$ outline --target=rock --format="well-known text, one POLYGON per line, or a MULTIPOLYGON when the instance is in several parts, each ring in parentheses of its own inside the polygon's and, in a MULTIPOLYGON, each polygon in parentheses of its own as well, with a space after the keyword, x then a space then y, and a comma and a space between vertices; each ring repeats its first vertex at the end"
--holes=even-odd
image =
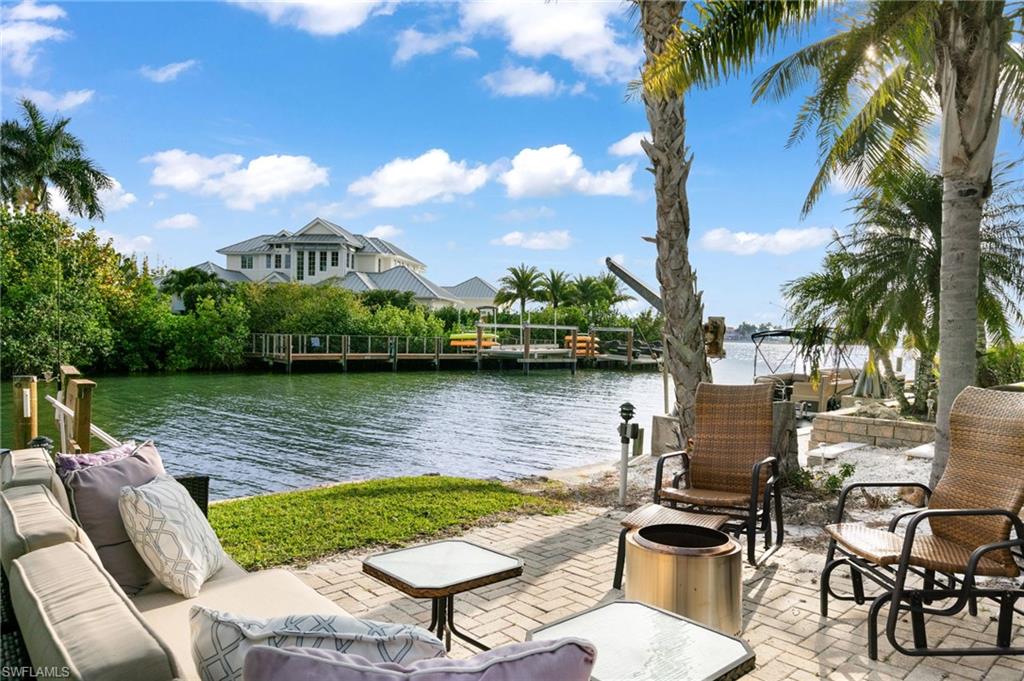
POLYGON ((923 490, 917 487, 905 486, 904 487, 900 487, 898 491, 901 498, 904 502, 914 507, 921 508, 925 506, 925 495, 923 490))
POLYGON ((872 418, 895 420, 899 418, 899 414, 898 410, 886 406, 880 403, 870 403, 865 405, 859 406, 853 414, 854 416, 858 416, 872 418))

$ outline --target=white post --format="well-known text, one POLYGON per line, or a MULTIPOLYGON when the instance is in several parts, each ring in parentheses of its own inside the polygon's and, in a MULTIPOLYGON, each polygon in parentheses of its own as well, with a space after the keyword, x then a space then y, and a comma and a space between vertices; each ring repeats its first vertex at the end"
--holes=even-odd
POLYGON ((627 487, 627 478, 629 454, 629 441, 628 432, 622 436, 620 467, 619 496, 619 505, 624 506, 626 501, 627 487))

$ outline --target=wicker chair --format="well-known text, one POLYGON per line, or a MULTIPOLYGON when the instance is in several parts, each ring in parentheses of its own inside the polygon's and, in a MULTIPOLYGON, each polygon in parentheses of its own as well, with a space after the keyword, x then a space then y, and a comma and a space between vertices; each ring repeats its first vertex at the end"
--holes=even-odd
POLYGON ((1014 611, 1024 614, 1015 604, 1024 596, 1024 587, 1014 579, 1022 574, 1015 559, 1024 556, 1024 524, 1019 516, 1024 500, 1024 394, 967 388, 955 400, 950 415, 950 452, 945 472, 933 491, 919 482, 853 483, 841 492, 835 523, 824 528, 831 538, 820 584, 821 614, 828 616, 828 597, 860 603, 872 601, 868 616, 869 657, 874 660, 878 655, 877 613, 887 603, 891 604, 885 634, 895 650, 907 655, 961 655, 1024 654, 1024 648, 1011 648, 1014 611), (971 615, 977 615, 977 598, 989 598, 1000 604, 995 647, 928 648, 924 615, 952 616, 968 607, 971 615), (915 509, 896 515, 885 531, 842 521, 847 495, 856 488, 912 486, 922 489, 928 502, 926 510, 915 509), (830 577, 843 564, 850 568, 853 595, 840 595, 831 590, 830 577), (908 649, 896 640, 896 627, 901 613, 910 612, 914 647, 908 649), (865 576, 883 589, 878 595, 865 597, 863 582, 865 576), (976 576, 1011 578, 979 587, 976 576), (936 600, 953 599, 946 607, 926 607, 936 600), (910 518, 903 536, 896 533, 900 521, 910 518), (927 519, 932 534, 919 533, 919 526, 927 519), (913 575, 915 587, 907 582, 913 575))
POLYGON ((782 544, 784 531, 779 483, 779 462, 772 454, 773 388, 772 384, 757 384, 748 386, 701 383, 695 392, 695 436, 688 444, 688 451, 672 452, 661 456, 657 463, 653 501, 690 511, 728 515, 731 521, 724 527, 737 535, 746 534, 748 561, 754 566, 757 562, 755 555, 756 534, 760 530, 764 535, 764 546, 773 552, 782 544), (673 457, 682 459, 682 470, 673 477, 671 486, 663 488, 664 464, 673 457), (774 506, 776 528, 773 548, 771 513, 774 506))

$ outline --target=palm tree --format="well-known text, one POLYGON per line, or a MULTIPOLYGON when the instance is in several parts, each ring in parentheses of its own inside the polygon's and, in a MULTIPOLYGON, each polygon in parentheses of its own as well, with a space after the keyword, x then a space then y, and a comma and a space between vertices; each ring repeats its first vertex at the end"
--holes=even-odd
POLYGON ((190 286, 222 282, 216 275, 193 266, 188 268, 170 271, 159 280, 159 289, 165 293, 179 296, 190 286))
POLYGON ((520 321, 523 322, 527 302, 539 299, 541 294, 540 290, 542 275, 536 267, 523 264, 516 266, 509 267, 506 274, 499 282, 501 287, 495 297, 495 303, 500 305, 519 300, 520 306, 520 321))
MULTIPOLYGON (((927 129, 937 110, 941 126, 939 157, 943 184, 939 325, 939 342, 943 369, 940 381, 932 483, 942 474, 948 454, 948 415, 954 397, 976 380, 976 343, 979 301, 980 228, 985 202, 989 196, 1001 116, 1004 109, 1019 126, 1024 126, 1024 54, 1013 45, 1021 37, 1022 8, 1002 1, 964 2, 956 0, 873 0, 852 5, 854 14, 837 17, 842 30, 800 50, 768 69, 755 83, 754 99, 782 99, 812 83, 790 135, 790 144, 799 142, 811 128, 816 128, 821 165, 804 205, 805 213, 836 176, 861 184, 878 173, 906 171, 925 154, 927 129)), ((743 0, 717 0, 700 6, 698 26, 673 35, 661 58, 644 70, 644 90, 665 97, 679 96, 693 86, 708 86, 751 67, 761 52, 774 46, 781 37, 801 35, 827 3, 808 0, 748 3, 743 0)))
POLYGON ((609 308, 613 308, 622 303, 635 299, 634 296, 628 294, 623 290, 621 282, 615 274, 611 273, 607 273, 597 277, 597 281, 604 292, 604 302, 609 308))
MULTIPOLYGON (((692 160, 685 142, 685 117, 682 91, 670 93, 645 89, 642 95, 651 132, 651 142, 643 141, 642 146, 652 165, 656 203, 656 235, 657 257, 656 272, 664 305, 665 362, 673 380, 683 444, 694 432, 694 402, 697 383, 711 379, 704 346, 702 300, 688 256, 690 224, 686 182, 692 160)), ((639 24, 643 37, 647 70, 665 55, 681 24, 683 3, 672 0, 637 0, 640 18, 639 24)))
POLYGON ((540 282, 540 293, 541 299, 549 303, 554 311, 554 324, 557 325, 557 312, 559 305, 567 301, 570 297, 572 293, 571 286, 568 276, 565 272, 552 269, 546 274, 542 275, 540 282))
POLYGON ((20 101, 23 121, 7 120, 0 127, 0 200, 34 211, 50 209, 48 186, 60 192, 73 214, 94 219, 104 217, 98 193, 112 186, 112 180, 90 159, 84 156, 84 144, 67 130, 69 118, 55 118, 51 121, 46 121, 36 106, 26 98, 20 101))

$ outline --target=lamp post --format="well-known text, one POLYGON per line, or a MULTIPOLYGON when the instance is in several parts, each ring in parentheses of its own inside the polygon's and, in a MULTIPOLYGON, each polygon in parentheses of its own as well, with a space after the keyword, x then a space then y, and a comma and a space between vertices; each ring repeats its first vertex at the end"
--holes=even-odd
POLYGON ((631 429, 629 422, 635 415, 635 408, 631 403, 625 402, 620 407, 619 414, 623 421, 619 428, 621 447, 620 474, 619 493, 619 506, 625 506, 627 487, 627 477, 629 453, 629 446, 632 433, 637 427, 635 423, 631 429))

